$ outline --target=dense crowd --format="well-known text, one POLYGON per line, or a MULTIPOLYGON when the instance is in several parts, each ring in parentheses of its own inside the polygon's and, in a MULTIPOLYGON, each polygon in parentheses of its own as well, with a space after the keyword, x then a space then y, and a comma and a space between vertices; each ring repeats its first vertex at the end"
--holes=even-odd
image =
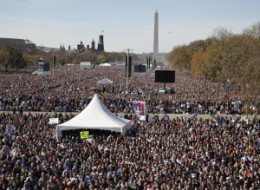
POLYGON ((48 124, 49 117, 58 117, 61 122, 71 119, 72 115, 52 114, 25 114, 1 113, 0 118, 0 189, 21 189, 25 190, 30 189, 107 189, 144 189, 148 190, 159 189, 260 189, 260 183, 259 155, 260 141, 259 136, 260 120, 255 119, 243 120, 241 118, 223 117, 209 119, 185 118, 187 117, 174 118, 166 121, 156 116, 153 122, 140 122, 132 117, 132 128, 125 137, 117 133, 102 131, 90 131, 91 140, 80 139, 77 131, 65 133, 62 138, 55 139, 55 126, 48 124), (10 131, 5 130, 8 125, 16 126, 10 131))
MULTIPOLYGON (((115 67, 107 68, 97 67, 91 70, 80 70, 75 66, 67 66, 56 68, 51 76, 33 76, 29 74, 1 74, 0 81, 0 110, 13 112, 0 112, 0 189, 20 190, 44 189, 48 190, 65 189, 109 190, 142 189, 148 190, 167 189, 260 189, 259 153, 260 143, 259 133, 260 121, 256 116, 250 119, 231 116, 227 117, 221 116, 209 119, 197 118, 196 114, 192 117, 174 117, 167 120, 158 117, 158 113, 230 113, 245 113, 238 88, 233 88, 216 83, 211 83, 204 79, 195 77, 188 71, 176 71, 176 83, 166 85, 175 92, 168 94, 160 94, 159 90, 164 84, 154 83, 154 78, 150 78, 151 70, 147 77, 130 77, 129 93, 126 93, 124 71, 123 67, 115 67), (131 119, 132 129, 124 136, 114 132, 106 131, 90 130, 90 139, 81 139, 77 130, 64 132, 62 137, 55 138, 55 125, 49 124, 49 118, 59 118, 60 124, 70 119, 75 115, 61 112, 76 112, 85 108, 93 97, 94 93, 98 93, 101 100, 110 111, 117 113, 122 112, 126 118, 131 119), (132 112, 132 100, 147 100, 149 112, 154 114, 154 120, 139 121, 132 112), (104 78, 108 78, 114 82, 109 85, 98 85, 97 81, 104 78), (46 111, 54 113, 35 113, 31 111, 46 111), (28 111, 33 113, 24 113, 28 111)), ((255 108, 251 106, 250 113, 256 112, 255 108)))
POLYGON ((0 111, 31 111, 64 112, 76 112, 82 110, 90 101, 94 92, 99 93, 101 99, 106 106, 113 112, 119 112, 130 113, 132 109, 131 105, 133 100, 146 100, 149 106, 149 112, 154 113, 196 113, 209 114, 222 113, 231 114, 236 113, 241 114, 258 112, 255 106, 251 101, 249 109, 245 109, 243 100, 241 96, 241 89, 231 84, 225 85, 218 83, 211 83, 205 79, 196 77, 187 71, 176 71, 176 82, 167 84, 167 87, 171 89, 171 93, 167 94, 160 94, 158 89, 163 88, 163 84, 154 82, 154 78, 150 78, 150 74, 155 71, 149 71, 147 77, 131 77, 129 84, 129 93, 126 95, 126 89, 124 73, 124 67, 98 67, 88 70, 80 70, 78 66, 65 66, 63 67, 57 67, 54 71, 51 76, 32 76, 30 73, 26 74, 6 74, 2 73, 0 80, 0 111), (104 78, 108 78, 113 81, 113 84, 107 85, 98 85, 97 81, 104 78))

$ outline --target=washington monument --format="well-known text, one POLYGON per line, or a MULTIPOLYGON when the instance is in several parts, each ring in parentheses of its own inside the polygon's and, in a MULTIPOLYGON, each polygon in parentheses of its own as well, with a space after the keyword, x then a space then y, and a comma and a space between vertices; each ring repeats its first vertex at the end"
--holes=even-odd
POLYGON ((154 28, 154 39, 153 54, 153 67, 156 67, 156 64, 158 57, 159 50, 157 49, 159 49, 158 44, 158 31, 159 33, 158 28, 158 10, 156 9, 155 13, 154 28))

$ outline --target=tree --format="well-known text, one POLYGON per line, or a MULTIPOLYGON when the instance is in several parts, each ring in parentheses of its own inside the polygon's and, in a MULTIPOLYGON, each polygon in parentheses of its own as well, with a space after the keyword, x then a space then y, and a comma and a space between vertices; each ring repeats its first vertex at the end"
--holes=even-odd
POLYGON ((243 92, 243 96, 246 97, 248 96, 251 100, 259 101, 258 97, 260 93, 260 50, 259 52, 260 46, 260 23, 258 23, 245 30, 243 34, 239 36, 241 36, 240 43, 244 48, 243 63, 238 65, 239 66, 236 78, 236 83, 240 85, 244 89, 243 92), (247 55, 246 59, 245 60, 245 55, 247 55))
POLYGON ((8 61, 9 53, 7 47, 4 47, 0 49, 0 64, 2 64, 5 68, 7 72, 8 63, 8 61))
POLYGON ((192 56, 202 48, 204 48, 205 44, 208 43, 208 41, 205 42, 201 40, 196 41, 192 42, 188 45, 179 46, 173 49, 169 54, 167 58, 168 62, 172 64, 176 69, 190 69, 191 64, 192 56))
POLYGON ((59 60, 59 62, 61 65, 65 65, 66 61, 67 60, 63 57, 62 56, 59 60))
POLYGON ((195 75, 199 76, 203 76, 203 69, 205 62, 205 60, 207 53, 205 52, 201 49, 201 50, 193 54, 192 58, 190 64, 191 62, 191 71, 196 74, 195 75))
POLYGON ((10 48, 9 61, 10 66, 13 68, 19 69, 21 68, 25 68, 26 66, 26 62, 24 58, 23 59, 23 55, 22 52, 17 50, 18 49, 10 48))
POLYGON ((80 64, 80 59, 79 59, 76 57, 74 57, 72 61, 72 63, 76 64, 80 64))
POLYGON ((98 55, 97 59, 97 63, 100 63, 98 64, 102 63, 107 62, 107 57, 103 54, 99 54, 101 55, 98 55))
POLYGON ((181 46, 174 48, 167 58, 168 60, 175 68, 180 69, 189 69, 190 67, 191 54, 190 54, 188 49, 187 46, 181 46))
POLYGON ((217 29, 214 36, 203 41, 201 40, 192 42, 188 45, 175 47, 169 54, 167 58, 168 62, 172 64, 177 69, 190 69, 195 74, 199 76, 203 75, 208 79, 212 81, 225 83, 228 81, 241 87, 244 89, 242 93, 243 97, 248 97, 253 100, 257 100, 260 93, 260 22, 243 31, 243 34, 234 34, 223 28, 217 29))
POLYGON ((249 28, 244 30, 243 34, 245 34, 252 37, 256 39, 259 39, 260 37, 260 22, 257 23, 253 25, 249 28))
POLYGON ((24 53, 23 56, 27 64, 27 66, 32 65, 34 65, 32 64, 36 62, 34 55, 28 54, 29 53, 24 53))
POLYGON ((9 47, 5 47, 1 49, 1 57, 3 64, 5 67, 6 71, 8 71, 8 67, 17 68, 15 69, 25 68, 26 66, 26 62, 24 58, 23 59, 23 54, 19 50, 9 47))

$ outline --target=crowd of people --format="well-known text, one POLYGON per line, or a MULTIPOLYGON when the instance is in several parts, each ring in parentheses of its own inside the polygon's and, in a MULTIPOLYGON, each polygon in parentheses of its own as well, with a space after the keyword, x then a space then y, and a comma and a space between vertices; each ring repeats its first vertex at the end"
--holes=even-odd
MULTIPOLYGON (((134 190, 211 189, 229 190, 238 189, 244 189, 255 190, 260 188, 260 173, 259 160, 260 140, 259 136, 260 122, 258 116, 246 118, 242 116, 228 115, 217 115, 210 118, 184 115, 180 117, 174 116, 167 119, 159 117, 159 113, 169 114, 176 113, 199 113, 203 114, 226 113, 245 113, 243 106, 244 101, 239 94, 239 89, 231 88, 227 91, 223 85, 216 83, 211 83, 204 79, 195 77, 188 71, 176 72, 176 83, 166 85, 170 88, 174 89, 174 93, 160 95, 159 90, 163 84, 155 83, 154 78, 146 77, 131 77, 127 94, 125 87, 124 68, 120 67, 104 68, 100 67, 90 70, 81 70, 76 66, 65 66, 60 68, 56 68, 51 76, 34 76, 27 74, 4 74, 0 79, 0 109, 7 112, 0 112, 0 189, 19 190, 45 189, 50 190, 62 189, 71 190, 121 190, 130 189, 134 190), (80 111, 88 105, 96 92, 104 105, 111 111, 115 113, 123 113, 124 117, 131 120, 132 129, 124 136, 117 132, 97 130, 89 130, 90 139, 81 139, 78 130, 64 132, 60 138, 55 137, 56 125, 49 124, 49 118, 57 118, 62 123, 74 117, 76 112, 80 111), (147 100, 149 112, 154 115, 153 120, 140 121, 133 112, 132 105, 133 100, 147 100), (114 82, 109 85, 98 85, 97 81, 104 78, 108 78, 114 82)), ((254 113, 256 108, 252 107, 249 113, 254 113)))
POLYGON ((103 189, 107 190, 122 189, 143 189, 147 190, 162 189, 260 189, 259 153, 260 143, 259 134, 260 120, 256 119, 244 120, 240 118, 224 117, 205 119, 189 118, 185 117, 175 118, 166 121, 157 117, 154 122, 138 121, 132 117, 132 128, 124 138, 121 134, 105 131, 90 131, 91 141, 84 139, 79 139, 79 131, 69 132, 58 139, 55 138, 55 126, 48 124, 49 117, 57 117, 63 121, 70 119, 73 115, 51 114, 39 114, 1 113, 0 118, 0 188, 9 190, 20 189, 26 190, 31 189, 103 189), (12 125, 16 128, 8 131, 6 129, 8 125, 12 125))
POLYGON ((167 84, 167 87, 171 89, 171 94, 160 94, 158 89, 163 88, 163 84, 154 82, 154 78, 150 78, 150 73, 145 77, 130 77, 128 95, 126 89, 124 73, 124 67, 98 67, 88 70, 80 70, 78 66, 66 66, 55 69, 51 76, 33 76, 30 74, 1 74, 0 83, 0 111, 19 111, 76 112, 82 110, 89 102, 93 93, 99 93, 104 104, 113 112, 117 113, 121 112, 128 113, 132 110, 131 105, 133 100, 146 100, 149 106, 149 112, 154 113, 190 113, 213 114, 217 113, 234 114, 244 114, 247 112, 251 114, 257 112, 256 106, 250 103, 251 106, 245 109, 240 88, 232 85, 227 86, 220 83, 211 83, 205 79, 196 77, 187 71, 180 71, 176 72, 176 82, 167 84), (97 81, 104 78, 108 78, 113 81, 113 84, 107 85, 98 85, 97 81))

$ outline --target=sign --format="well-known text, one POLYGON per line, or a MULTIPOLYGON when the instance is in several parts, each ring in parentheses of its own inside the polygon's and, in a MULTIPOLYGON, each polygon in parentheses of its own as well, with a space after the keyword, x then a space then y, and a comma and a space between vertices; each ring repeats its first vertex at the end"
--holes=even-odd
POLYGON ((146 111, 147 113, 146 109, 146 105, 144 101, 133 101, 133 108, 135 112, 135 113, 140 120, 141 115, 142 116, 146 116, 146 111))
POLYGON ((145 121, 146 120, 146 116, 145 115, 141 115, 140 118, 141 121, 145 121))
POLYGON ((59 121, 58 118, 49 118, 49 124, 58 124, 59 121))
POLYGON ((14 129, 15 131, 15 126, 11 125, 6 125, 6 132, 9 134, 13 134, 14 129))
POLYGON ((154 122, 155 120, 155 116, 153 115, 151 116, 149 116, 148 119, 149 122, 154 122))
POLYGON ((164 121, 169 121, 169 116, 167 115, 166 114, 163 118, 164 121))
POLYGON ((89 131, 84 131, 80 132, 80 138, 83 139, 89 138, 89 131))

